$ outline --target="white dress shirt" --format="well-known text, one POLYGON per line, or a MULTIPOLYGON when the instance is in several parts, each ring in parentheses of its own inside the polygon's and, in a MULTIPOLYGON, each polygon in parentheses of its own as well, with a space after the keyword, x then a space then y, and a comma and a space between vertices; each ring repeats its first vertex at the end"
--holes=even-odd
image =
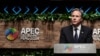
MULTIPOLYGON (((78 39, 80 34, 81 28, 81 24, 77 27, 77 31, 78 37, 78 39)), ((73 38, 75 35, 75 29, 74 31, 75 27, 73 27, 73 38)))

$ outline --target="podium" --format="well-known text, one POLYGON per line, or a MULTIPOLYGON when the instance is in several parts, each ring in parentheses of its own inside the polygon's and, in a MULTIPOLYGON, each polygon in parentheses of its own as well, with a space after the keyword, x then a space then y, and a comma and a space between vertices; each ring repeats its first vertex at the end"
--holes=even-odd
MULTIPOLYGON (((95 44, 54 44, 54 54, 82 54, 83 55, 83 54, 93 54, 96 55, 96 45, 95 44)), ((62 55, 61 55, 62 56, 62 55)), ((64 56, 64 55, 63 55, 64 56)), ((65 55, 66 56, 66 55, 65 55)), ((80 55, 79 56, 80 56, 80 55)))

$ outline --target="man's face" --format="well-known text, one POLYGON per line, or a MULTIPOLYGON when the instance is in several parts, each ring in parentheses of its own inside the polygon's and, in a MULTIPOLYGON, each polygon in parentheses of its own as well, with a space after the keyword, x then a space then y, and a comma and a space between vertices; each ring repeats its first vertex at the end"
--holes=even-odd
POLYGON ((79 25, 81 23, 82 19, 80 11, 74 11, 73 13, 72 11, 71 17, 71 21, 73 25, 79 25))

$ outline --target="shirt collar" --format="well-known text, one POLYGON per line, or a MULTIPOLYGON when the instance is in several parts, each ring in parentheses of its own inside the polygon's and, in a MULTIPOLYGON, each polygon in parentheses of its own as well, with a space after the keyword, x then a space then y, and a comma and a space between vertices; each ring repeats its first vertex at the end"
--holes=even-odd
MULTIPOLYGON (((77 29, 80 30, 81 30, 81 23, 78 27, 77 25, 77 29)), ((72 28, 75 29, 75 27, 72 28)))

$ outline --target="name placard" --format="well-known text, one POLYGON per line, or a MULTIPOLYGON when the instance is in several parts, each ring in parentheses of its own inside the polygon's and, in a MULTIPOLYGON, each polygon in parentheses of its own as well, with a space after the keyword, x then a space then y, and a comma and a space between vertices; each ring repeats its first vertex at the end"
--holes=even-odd
POLYGON ((55 44, 54 47, 54 53, 96 53, 96 45, 94 44, 55 44))

